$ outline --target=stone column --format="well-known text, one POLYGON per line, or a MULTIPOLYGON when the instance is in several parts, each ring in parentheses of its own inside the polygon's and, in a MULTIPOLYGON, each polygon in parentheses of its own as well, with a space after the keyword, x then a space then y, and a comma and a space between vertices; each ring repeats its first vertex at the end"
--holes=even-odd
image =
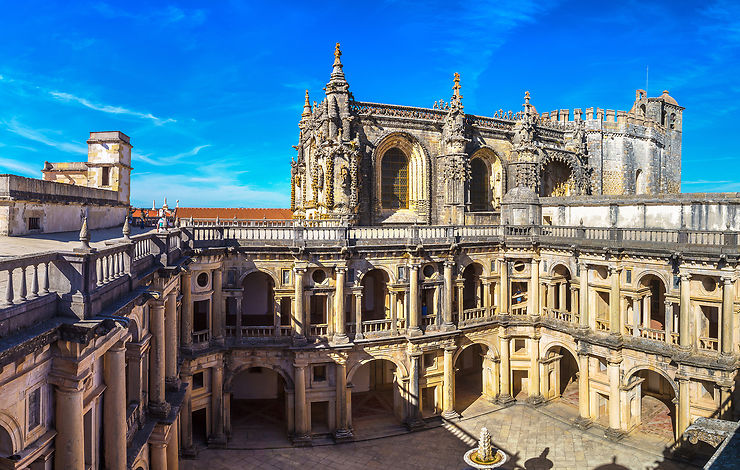
POLYGON ((665 306, 665 321, 664 319, 665 340, 668 345, 672 345, 673 321, 673 304, 671 301, 665 300, 664 304, 665 306))
POLYGON ((588 265, 584 262, 579 263, 580 269, 580 292, 579 296, 580 302, 579 311, 580 321, 579 323, 581 328, 589 328, 589 316, 588 305, 589 301, 588 290, 589 292, 588 283, 588 265))
POLYGON ((173 289, 167 294, 165 305, 165 347, 166 351, 165 358, 165 375, 167 384, 173 387, 177 387, 178 382, 177 373, 177 291, 173 289))
POLYGON ((607 436, 614 437, 621 435, 620 408, 620 394, 619 390, 620 380, 619 370, 620 366, 620 362, 609 358, 608 361, 607 370, 609 381, 609 395, 608 412, 609 428, 607 431, 607 436))
POLYGON ((211 396, 212 430, 212 434, 208 441, 209 447, 223 447, 226 443, 224 432, 223 399, 223 377, 224 367, 220 360, 219 363, 211 368, 212 373, 211 390, 211 396))
POLYGON ((182 449, 183 456, 191 457, 195 457, 196 453, 192 440, 192 403, 191 399, 192 393, 192 374, 188 373, 182 373, 181 379, 188 384, 181 408, 180 415, 180 425, 182 449))
POLYGON ((225 320, 223 312, 223 303, 222 278, 223 272, 221 267, 213 271, 213 300, 212 304, 213 332, 213 336, 217 344, 224 344, 224 336, 225 320))
POLYGON ((83 395, 82 382, 74 384, 70 383, 65 385, 57 384, 55 391, 55 404, 56 428, 57 434, 55 440, 55 468, 69 470, 81 470, 85 469, 84 450, 85 441, 83 419, 83 395))
POLYGON ((642 301, 640 298, 634 297, 632 298, 633 308, 633 336, 640 336, 640 330, 642 323, 642 315, 641 311, 642 301))
POLYGON ((652 306, 652 295, 648 294, 643 298, 643 326, 646 328, 650 328, 650 325, 652 313, 651 314, 652 306))
POLYGON ((412 429, 423 426, 423 423, 420 418, 420 363, 421 353, 412 353, 410 356, 411 369, 409 379, 409 407, 406 426, 412 429))
POLYGON ((178 470, 179 466, 179 455, 178 428, 179 428, 177 419, 175 420, 170 427, 170 431, 169 440, 167 444, 166 450, 167 470, 178 470))
POLYGON ((446 419, 452 419, 459 416, 454 409, 455 403, 455 377, 454 364, 453 360, 456 349, 455 347, 445 347, 444 352, 444 365, 443 388, 443 411, 442 416, 446 419))
POLYGON ((335 369, 336 367, 336 429, 334 433, 335 440, 339 441, 352 438, 352 432, 349 427, 348 420, 347 391, 347 383, 346 360, 342 358, 336 362, 335 369))
POLYGON ((682 436, 686 429, 690 424, 690 379, 686 377, 675 377, 679 387, 678 406, 677 433, 678 437, 682 436))
POLYGON ((457 300, 458 322, 463 318, 462 314, 464 311, 464 281, 461 277, 456 284, 457 294, 457 300))
POLYGON ((410 271, 409 278, 409 327, 408 336, 417 336, 423 334, 420 328, 421 320, 421 314, 419 304, 419 264, 411 264, 409 267, 410 271))
POLYGON ((730 276, 721 278, 723 282, 722 299, 722 312, 721 353, 724 355, 729 355, 733 354, 733 341, 734 289, 734 281, 730 276))
POLYGON ((498 399, 498 403, 507 403, 514 400, 511 394, 510 350, 510 337, 501 337, 501 350, 500 373, 501 374, 500 381, 500 391, 498 399))
POLYGON ((355 302, 355 316, 356 328, 355 339, 364 339, 362 327, 362 291, 359 289, 354 292, 355 302))
POLYGON ((691 296, 690 289, 690 275, 686 273, 680 273, 680 320, 679 339, 680 347, 686 349, 691 349, 693 342, 691 336, 690 320, 691 322, 690 313, 691 296))
POLYGON ((483 306, 485 310, 485 317, 487 318, 492 315, 491 308, 491 281, 487 281, 483 283, 483 289, 484 301, 483 306))
POLYGON ((397 292, 393 291, 389 291, 390 301, 390 309, 391 323, 390 331, 393 336, 398 335, 397 319, 398 315, 397 314, 397 292))
POLYGON ((191 272, 187 269, 182 272, 181 279, 181 286, 180 286, 182 294, 181 307, 181 342, 183 347, 188 348, 192 347, 192 338, 193 314, 191 296, 191 272))
POLYGON ((579 354, 579 418, 576 420, 576 424, 582 427, 588 427, 591 421, 590 416, 589 378, 589 356, 585 354, 579 354))
POLYGON ((505 315, 510 314, 510 300, 509 291, 508 268, 508 262, 506 259, 502 259, 499 264, 500 278, 500 306, 501 310, 500 314, 505 315))
POLYGON ((532 337, 531 342, 530 369, 530 383, 528 393, 528 402, 532 404, 538 404, 543 402, 544 398, 540 391, 540 380, 539 357, 540 353, 539 348, 540 337, 532 337))
POLYGON ((531 275, 528 298, 529 315, 535 316, 540 315, 539 282, 539 266, 540 260, 537 258, 532 258, 531 263, 531 275))
POLYGON ((104 355, 104 379, 106 386, 104 394, 103 419, 105 451, 105 465, 107 470, 125 470, 127 462, 126 453, 126 434, 127 430, 126 413, 127 409, 126 403, 125 356, 126 346, 120 341, 112 346, 104 355))
POLYGON ((165 330, 164 326, 165 306, 163 301, 153 301, 149 309, 150 315, 150 328, 152 333, 152 337, 150 350, 149 391, 149 408, 151 412, 160 417, 166 416, 169 411, 169 405, 165 400, 165 366, 166 362, 165 351, 165 330))
POLYGON ((345 343, 350 342, 346 333, 345 295, 345 278, 347 267, 343 266, 338 266, 335 268, 336 274, 336 281, 334 301, 335 307, 335 320, 336 318, 334 341, 336 343, 345 343))
POLYGON ((559 290, 559 304, 558 309, 562 311, 567 311, 567 304, 566 300, 567 296, 567 285, 566 280, 558 284, 559 290))
POLYGON ((554 283, 555 282, 551 282, 545 285, 546 293, 546 303, 549 308, 553 310, 558 310, 560 305, 556 305, 555 299, 555 295, 558 284, 554 283))
POLYGON ((444 272, 443 270, 444 278, 444 292, 443 319, 444 317, 443 329, 447 330, 451 330, 455 328, 453 321, 453 271, 455 264, 452 260, 446 260, 444 263, 444 272))
POLYGON ((609 269, 611 280, 611 287, 609 299, 610 306, 609 329, 612 334, 622 334, 622 328, 620 324, 620 279, 621 267, 610 267, 609 269))
POLYGON ((295 430, 294 443, 303 443, 310 442, 309 426, 307 417, 306 402, 306 364, 294 364, 295 382, 295 430))
POLYGON ((294 292, 293 313, 293 317, 292 321, 294 330, 295 337, 298 339, 305 339, 306 334, 305 329, 305 311, 303 303, 304 298, 303 279, 306 269, 301 267, 296 267, 294 270, 294 292))
POLYGON ((167 457, 166 444, 162 442, 149 442, 150 454, 150 470, 167 470, 167 457))

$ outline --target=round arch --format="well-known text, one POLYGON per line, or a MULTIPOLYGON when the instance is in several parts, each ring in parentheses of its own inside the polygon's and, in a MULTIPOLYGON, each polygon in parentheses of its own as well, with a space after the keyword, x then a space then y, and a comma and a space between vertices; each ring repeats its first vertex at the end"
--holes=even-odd
POLYGON ((242 285, 246 277, 256 272, 264 274, 268 276, 273 280, 274 286, 280 285, 280 280, 276 273, 269 269, 261 269, 254 266, 251 267, 241 274, 238 280, 238 285, 242 285))
POLYGON ((430 153, 424 146, 419 138, 408 132, 393 131, 379 136, 372 145, 374 149, 371 155, 374 179, 374 207, 378 210, 385 213, 397 211, 393 209, 383 209, 381 203, 381 189, 382 183, 381 170, 382 158, 390 148, 397 148, 405 154, 408 160, 408 211, 417 214, 420 207, 424 209, 424 214, 419 216, 426 221, 429 216, 429 207, 431 207, 431 172, 430 153))
POLYGON ((549 164, 559 163, 570 169, 570 177, 565 181, 572 181, 572 186, 571 195, 583 194, 586 190, 585 186, 587 182, 584 177, 582 165, 578 157, 574 153, 561 151, 546 151, 542 150, 539 154, 539 162, 538 169, 541 186, 540 191, 541 195, 546 196, 545 191, 545 170, 549 164))
POLYGON ((224 390, 230 390, 234 378, 243 372, 253 368, 263 368, 271 370, 275 372, 282 377, 288 390, 294 390, 294 382, 292 376, 284 369, 278 365, 270 364, 246 362, 238 365, 237 367, 229 371, 224 382, 224 390))
POLYGON ((0 427, 3 427, 10 439, 10 443, 11 447, 9 455, 12 455, 21 450, 22 438, 21 428, 17 421, 11 416, 5 413, 0 412, 0 427))
POLYGON ((492 342, 484 340, 480 338, 476 338, 472 339, 465 337, 462 338, 467 341, 465 341, 458 345, 458 347, 453 356, 453 364, 455 364, 458 358, 463 352, 466 349, 473 346, 478 345, 485 347, 489 353, 493 352, 493 357, 498 360, 499 356, 498 350, 492 342))
POLYGON ((140 314, 132 314, 129 318, 128 330, 131 335, 131 342, 139 342, 141 338, 140 318, 140 314))
POLYGON ((356 280, 357 285, 361 285, 363 279, 368 272, 375 270, 379 270, 384 272, 388 277, 388 282, 389 284, 397 282, 397 281, 393 272, 388 266, 382 265, 370 265, 365 268, 357 271, 356 280))
POLYGON ((651 365, 637 365, 628 371, 624 376, 624 386, 628 385, 635 374, 643 370, 646 370, 654 372, 660 375, 665 378, 672 388, 674 392, 674 397, 678 398, 679 394, 678 391, 678 387, 675 382, 666 371, 651 365))
POLYGON ((355 362, 352 366, 348 368, 347 377, 347 383, 350 383, 354 375, 361 366, 376 360, 386 360, 392 362, 400 373, 400 377, 404 378, 408 377, 408 370, 404 363, 390 355, 383 354, 362 359, 355 362))
POLYGON ((580 363, 578 360, 578 355, 575 350, 575 349, 561 341, 552 341, 542 348, 543 353, 541 357, 546 358, 551 349, 556 347, 560 347, 568 351, 572 355, 576 362, 576 364, 580 372, 580 363))
POLYGON ((635 278, 635 282, 638 287, 640 286, 644 278, 649 276, 653 276, 659 279, 663 284, 667 292, 671 284, 664 274, 656 270, 650 269, 646 269, 640 272, 635 278))
MULTIPOLYGON (((470 157, 471 169, 472 170, 474 160, 478 160, 485 165, 486 173, 481 183, 485 185, 485 197, 487 204, 493 208, 499 207, 505 191, 506 171, 506 166, 504 158, 492 148, 488 146, 482 146, 473 151, 470 157)), ((474 181, 471 179, 471 202, 473 202, 473 189, 474 181)), ((476 178, 472 173, 471 178, 476 178)))
POLYGON ((561 267, 567 270, 568 274, 572 277, 572 271, 571 267, 564 263, 559 261, 551 265, 548 273, 551 277, 556 275, 555 271, 556 271, 557 268, 561 267))
POLYGON ((460 272, 464 272, 465 269, 472 264, 478 264, 481 269, 481 276, 490 276, 490 263, 488 263, 484 260, 475 258, 463 258, 461 257, 458 262, 460 272))

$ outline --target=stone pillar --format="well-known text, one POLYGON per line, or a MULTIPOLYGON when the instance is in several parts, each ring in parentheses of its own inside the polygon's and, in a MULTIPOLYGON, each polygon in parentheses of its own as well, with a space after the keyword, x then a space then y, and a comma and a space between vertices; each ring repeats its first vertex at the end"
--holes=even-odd
POLYGON ((558 309, 561 311, 567 311, 567 304, 566 300, 567 296, 567 285, 566 281, 562 281, 564 282, 559 283, 559 304, 558 309))
POLYGON ((620 366, 620 362, 610 358, 608 361, 607 370, 609 381, 609 393, 608 414, 609 428, 607 431, 607 436, 612 437, 616 437, 621 436, 620 407, 620 394, 619 390, 620 380, 619 370, 620 366))
POLYGON ((531 276, 528 295, 528 299, 529 315, 535 316, 540 315, 539 283, 539 264, 540 260, 534 257, 531 261, 531 276))
POLYGON ((485 317, 487 318, 492 315, 491 308, 491 283, 492 282, 488 281, 483 283, 484 301, 483 306, 485 310, 485 317))
POLYGON ((545 285, 546 293, 546 301, 547 305, 550 309, 557 310, 559 309, 559 305, 556 305, 555 299, 555 295, 558 284, 554 283, 555 282, 551 282, 545 285))
POLYGON ((690 320, 691 322, 690 313, 691 296, 690 289, 690 275, 686 273, 680 273, 680 320, 679 339, 680 347, 686 349, 691 349, 693 342, 691 336, 690 320))
POLYGON ((304 298, 303 277, 306 272, 306 269, 301 267, 296 267, 294 270, 294 292, 293 313, 293 317, 292 321, 294 330, 295 337, 298 339, 305 339, 306 334, 305 329, 305 311, 303 302, 304 298))
POLYGON ((543 402, 544 398, 540 391, 540 380, 539 357, 540 353, 539 348, 540 336, 531 338, 530 370, 529 375, 530 375, 528 395, 528 402, 532 404, 538 404, 543 402))
POLYGON ((225 320, 223 312, 223 303, 222 278, 223 272, 221 267, 213 271, 213 298, 212 307, 213 329, 213 337, 218 344, 223 344, 224 340, 224 336, 225 320))
POLYGON ((187 270, 183 270, 181 277, 181 286, 180 286, 182 294, 181 307, 181 342, 183 347, 188 348, 192 347, 192 338, 193 314, 191 296, 191 272, 187 270))
POLYGON ((165 400, 165 366, 166 362, 165 353, 165 330, 164 326, 165 306, 163 301, 153 301, 149 309, 150 315, 150 327, 152 334, 150 353, 149 388, 149 410, 159 417, 166 416, 169 411, 169 405, 165 400))
POLYGON ((423 426, 423 422, 420 417, 420 363, 421 353, 412 353, 410 356, 411 369, 409 379, 409 394, 407 422, 407 428, 414 429, 423 426))
POLYGON ((457 304, 458 318, 458 322, 463 318, 462 314, 464 311, 464 280, 460 277, 457 282, 455 287, 457 290, 457 304))
POLYGON ((611 280, 611 287, 609 299, 610 306, 609 329, 612 334, 622 334, 622 328, 620 324, 620 299, 621 295, 620 290, 620 279, 621 267, 610 267, 609 269, 611 280))
POLYGON ((391 323, 390 331, 392 336, 398 335, 398 329, 397 322, 398 324, 397 306, 398 308, 397 292, 393 291, 389 291, 390 300, 389 304, 390 309, 391 323))
POLYGON ((640 330, 642 322, 641 312, 642 300, 636 297, 632 297, 633 309, 633 336, 640 336, 640 330))
POLYGON ((56 428, 57 434, 55 440, 55 468, 69 470, 81 470, 85 469, 84 452, 84 446, 85 440, 83 418, 83 395, 82 382, 74 384, 57 385, 55 391, 55 402, 56 428))
POLYGON ((359 289, 354 292, 355 302, 355 314, 356 328, 355 339, 364 339, 362 327, 362 290, 359 289))
POLYGON ((500 307, 501 309, 500 314, 504 315, 508 315, 510 311, 509 280, 508 279, 508 262, 506 259, 502 259, 499 264, 500 278, 500 307))
POLYGON ((209 447, 221 447, 225 446, 226 442, 224 431, 223 398, 223 377, 224 367, 220 360, 219 363, 211 368, 212 373, 211 390, 211 412, 213 429, 212 434, 208 441, 209 447))
POLYGON ((349 426, 348 420, 347 387, 347 383, 346 360, 342 358, 336 362, 335 369, 336 367, 336 429, 334 433, 335 440, 340 441, 352 438, 352 432, 349 426))
POLYGON ((166 444, 162 442, 149 442, 150 454, 150 470, 167 470, 167 457, 166 444))
POLYGON ((446 419, 452 419, 459 416, 454 409, 455 403, 455 377, 454 364, 453 360, 456 349, 455 347, 445 347, 444 352, 444 365, 443 388, 443 411, 442 416, 446 419))
POLYGON ((453 321, 453 271, 455 264, 452 260, 446 260, 444 263, 444 294, 443 319, 444 317, 443 329, 447 330, 451 330, 455 328, 453 321))
POLYGON ((121 342, 116 342, 104 355, 104 379, 106 386, 103 405, 103 419, 105 451, 105 465, 107 470, 125 470, 127 465, 126 450, 127 445, 126 440, 127 425, 126 418, 126 389, 125 366, 125 345, 121 342))
POLYGON ((589 328, 589 316, 588 305, 589 301, 588 290, 589 292, 588 283, 588 265, 584 262, 579 263, 580 271, 580 291, 579 295, 580 303, 579 310, 580 321, 579 323, 581 328, 589 328))
POLYGON ((409 278, 409 327, 408 336, 417 336, 422 334, 420 327, 421 320, 420 318, 421 314, 419 304, 419 264, 411 264, 409 267, 410 271, 409 278))
POLYGON ((176 387, 178 383, 177 372, 177 291, 173 289, 167 294, 165 305, 165 347, 166 351, 165 356, 165 374, 166 382, 171 386, 176 387))
POLYGON ((734 281, 730 276, 721 278, 723 282, 722 299, 722 312, 721 353, 724 355, 729 355, 733 354, 733 341, 734 291, 734 281))
POLYGON ((179 466, 179 455, 178 428, 179 428, 177 419, 175 420, 170 427, 170 431, 169 440, 167 444, 166 450, 167 470, 178 470, 179 466))
POLYGON ((643 327, 650 328, 650 324, 652 313, 651 314, 652 307, 651 309, 652 301, 652 295, 648 294, 643 298, 643 327))
POLYGON ((510 360, 510 337, 501 337, 501 350, 500 373, 501 374, 500 381, 500 390, 498 398, 498 403, 507 403, 514 400, 511 394, 511 383, 510 360))
POLYGON ((189 374, 182 373, 182 380, 188 384, 181 408, 180 415, 180 425, 182 449, 183 456, 191 457, 195 457, 196 452, 193 446, 192 435, 192 404, 191 400, 192 392, 192 374, 188 373, 189 374))
POLYGON ((293 439, 294 443, 301 444, 310 442, 309 426, 306 407, 306 364, 294 364, 295 382, 295 435, 293 439))
POLYGON ((673 311, 674 309, 672 301, 665 300, 664 304, 665 306, 665 321, 664 319, 665 340, 668 345, 672 345, 673 321, 674 316, 673 311))
POLYGON ((686 377, 675 377, 679 387, 678 406, 677 433, 678 437, 682 436, 686 429, 690 424, 690 380, 686 377))
POLYGON ((338 266, 335 268, 336 274, 336 281, 334 301, 335 319, 336 319, 334 341, 336 343, 346 343, 349 341, 346 332, 345 296, 345 278, 347 267, 343 266, 338 266))
POLYGON ((579 354, 579 417, 576 421, 576 424, 582 427, 587 427, 591 424, 590 411, 589 382, 589 356, 585 354, 579 354))

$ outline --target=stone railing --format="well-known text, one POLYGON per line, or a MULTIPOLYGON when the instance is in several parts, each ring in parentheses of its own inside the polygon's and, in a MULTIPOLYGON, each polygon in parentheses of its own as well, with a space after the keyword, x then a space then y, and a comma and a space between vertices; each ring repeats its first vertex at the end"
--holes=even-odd
POLYGON ((201 344, 208 343, 210 336, 210 330, 206 329, 206 330, 193 331, 192 336, 192 340, 194 344, 201 344))
POLYGON ((350 111, 361 116, 382 116, 395 117, 409 119, 415 119, 435 121, 442 121, 447 114, 447 111, 434 109, 384 104, 365 102, 354 101, 350 103, 350 111))
POLYGON ((665 331, 656 329, 646 328, 639 328, 639 336, 643 338, 659 341, 665 341, 665 331))
POLYGON ((458 322, 464 325, 466 325, 486 321, 486 310, 483 306, 478 308, 464 309, 462 313, 458 316, 458 322))
POLYGON ((309 332, 310 336, 319 337, 326 337, 328 334, 328 324, 319 324, 313 325, 313 324, 309 326, 309 332))
POLYGON ((0 291, 4 294, 0 299, 0 309, 7 308, 50 293, 49 280, 49 266, 59 258, 59 253, 53 252, 51 253, 43 253, 0 260, 0 291))
POLYGON ((705 337, 698 337, 698 348, 702 350, 714 351, 718 351, 719 347, 719 340, 715 338, 705 337))
POLYGON ((362 334, 367 337, 368 335, 373 336, 381 333, 390 332, 392 328, 392 319, 382 319, 378 320, 362 321, 362 334))
POLYGON ((599 331, 608 331, 609 329, 609 323, 608 319, 598 318, 596 318, 595 321, 596 330, 599 331))

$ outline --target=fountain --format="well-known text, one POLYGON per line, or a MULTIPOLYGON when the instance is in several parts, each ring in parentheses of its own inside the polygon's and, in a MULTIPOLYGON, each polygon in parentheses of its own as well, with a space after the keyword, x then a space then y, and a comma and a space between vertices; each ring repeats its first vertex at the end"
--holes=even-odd
POLYGON ((486 427, 482 427, 477 448, 467 451, 464 456, 464 459, 467 464, 477 469, 489 469, 496 468, 502 465, 506 462, 507 458, 506 454, 502 451, 493 447, 491 441, 491 437, 486 427))

